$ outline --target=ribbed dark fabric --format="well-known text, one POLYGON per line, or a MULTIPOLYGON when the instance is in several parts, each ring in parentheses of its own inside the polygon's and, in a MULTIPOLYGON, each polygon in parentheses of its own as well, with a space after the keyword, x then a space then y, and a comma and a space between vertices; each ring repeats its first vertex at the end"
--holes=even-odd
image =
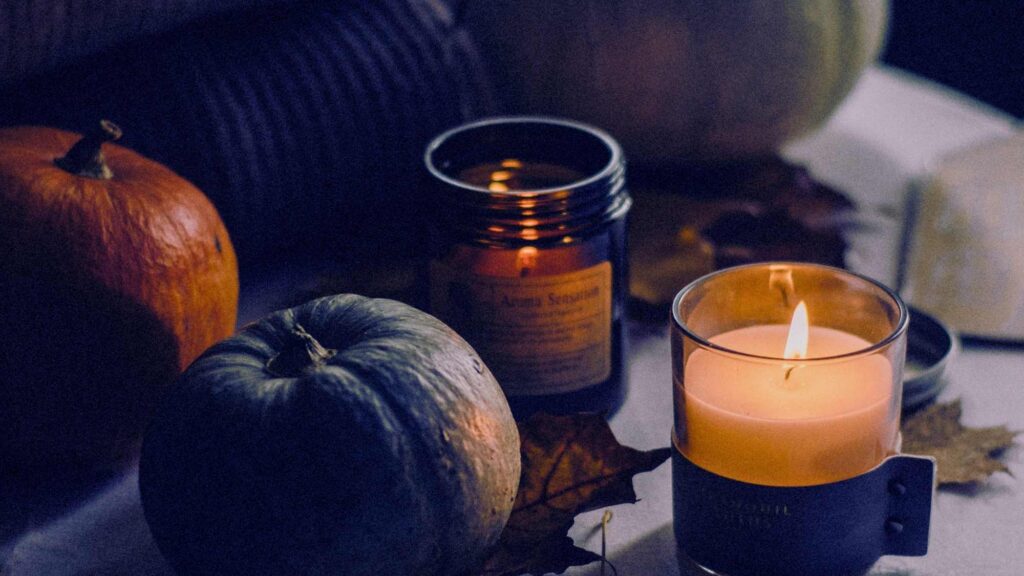
POLYGON ((126 45, 0 93, 0 126, 21 123, 46 124, 79 131, 104 116, 119 123, 127 134, 121 143, 165 164, 197 184, 217 205, 243 260, 281 256, 300 250, 314 255, 333 253, 352 247, 395 253, 423 247, 415 227, 427 200, 420 194, 421 160, 426 142, 440 131, 494 110, 492 95, 471 40, 453 27, 446 5, 436 0, 342 0, 327 2, 307 2, 237 12, 180 28, 161 37, 126 45))
POLYGON ((31 74, 36 74, 129 40, 166 31, 203 16, 278 2, 283 0, 2 0, 0 4, 0 86, 31 74))

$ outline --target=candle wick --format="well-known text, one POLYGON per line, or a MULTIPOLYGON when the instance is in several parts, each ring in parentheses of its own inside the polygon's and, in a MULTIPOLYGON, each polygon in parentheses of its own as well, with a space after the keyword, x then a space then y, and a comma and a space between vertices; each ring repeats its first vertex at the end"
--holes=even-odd
POLYGON ((779 285, 778 288, 782 295, 784 306, 787 308, 791 308, 789 295, 789 291, 783 286, 779 285))
POLYGON ((789 367, 786 371, 784 376, 784 380, 788 382, 789 379, 793 371, 796 367, 795 365, 789 367))

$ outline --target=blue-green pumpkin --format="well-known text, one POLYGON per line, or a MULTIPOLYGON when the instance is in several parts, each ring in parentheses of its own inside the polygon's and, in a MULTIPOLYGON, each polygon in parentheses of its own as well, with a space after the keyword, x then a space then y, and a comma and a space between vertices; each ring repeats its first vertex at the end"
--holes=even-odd
POLYGON ((140 488, 145 515, 158 547, 179 574, 187 575, 321 574, 370 575, 459 575, 473 570, 496 541, 511 511, 521 471, 517 428, 499 385, 471 347, 442 322, 409 306, 393 301, 340 294, 274 313, 208 350, 179 378, 145 436, 140 464, 140 488))

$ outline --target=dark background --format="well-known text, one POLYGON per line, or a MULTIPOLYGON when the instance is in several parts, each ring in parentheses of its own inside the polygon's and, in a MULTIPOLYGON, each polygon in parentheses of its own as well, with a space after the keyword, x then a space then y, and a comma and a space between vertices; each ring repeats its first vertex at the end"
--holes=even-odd
POLYGON ((881 59, 887 64, 906 69, 952 87, 1018 117, 1024 117, 1024 0, 892 0, 888 43, 881 59))

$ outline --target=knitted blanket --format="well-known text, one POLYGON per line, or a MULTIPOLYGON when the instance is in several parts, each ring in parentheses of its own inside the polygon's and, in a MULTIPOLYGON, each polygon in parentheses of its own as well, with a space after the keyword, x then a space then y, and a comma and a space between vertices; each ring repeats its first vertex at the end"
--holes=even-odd
POLYGON ((195 0, 157 0, 162 16, 152 17, 128 0, 100 3, 47 0, 18 0, 0 6, 0 125, 41 124, 81 131, 103 117, 119 123, 127 134, 121 143, 165 164, 199 186, 219 208, 243 262, 299 254, 338 256, 354 249, 406 254, 424 246, 417 227, 426 201, 419 190, 423 149, 432 136, 465 120, 492 112, 496 107, 474 44, 455 24, 447 5, 439 0, 345 0, 275 3, 264 0, 229 0, 212 8, 195 0), (163 31, 135 38, 136 33, 163 31))

